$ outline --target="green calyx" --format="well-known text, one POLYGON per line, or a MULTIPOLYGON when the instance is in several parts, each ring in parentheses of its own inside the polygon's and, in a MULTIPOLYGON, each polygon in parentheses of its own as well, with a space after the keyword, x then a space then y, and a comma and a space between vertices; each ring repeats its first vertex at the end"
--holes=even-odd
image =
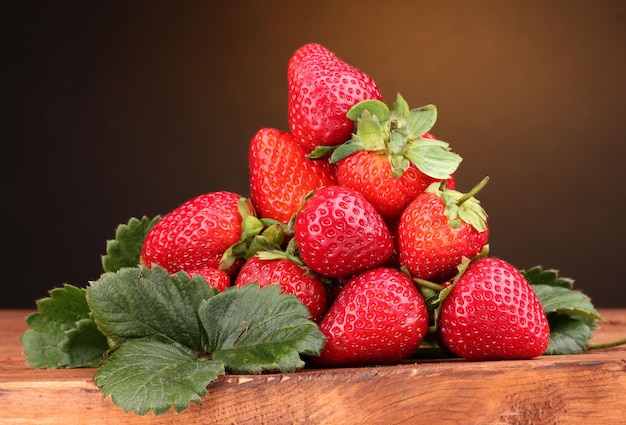
POLYGON ((487 257, 489 253, 489 246, 487 243, 481 251, 472 258, 463 257, 461 261, 457 266, 457 273, 453 279, 447 285, 443 285, 432 282, 416 277, 412 279, 424 297, 427 308, 432 318, 429 328, 429 334, 435 334, 439 326, 439 320, 443 303, 459 280, 468 268, 470 264, 481 258, 487 257))
POLYGON ((445 204, 445 214, 448 219, 451 227, 456 228, 460 225, 462 221, 474 227, 477 231, 482 232, 487 229, 487 214, 480 204, 480 201, 474 197, 487 183, 490 177, 486 176, 473 188, 469 192, 465 193, 450 189, 445 186, 445 182, 436 182, 431 184, 425 191, 439 196, 445 204))
POLYGON ((355 122, 355 131, 352 138, 339 146, 319 148, 311 153, 310 158, 318 158, 330 155, 330 163, 335 163, 359 151, 372 151, 387 155, 392 165, 394 177, 400 177, 412 163, 423 173, 433 178, 442 180, 449 179, 458 167, 462 159, 459 155, 451 151, 448 142, 424 137, 433 127, 437 119, 437 107, 431 104, 410 110, 403 97, 399 93, 391 110, 383 102, 371 99, 362 101, 352 107, 347 113, 347 117, 355 122))
POLYGON ((276 250, 280 250, 284 241, 291 237, 291 231, 287 225, 275 220, 264 218, 258 218, 249 200, 245 198, 240 198, 238 205, 238 209, 242 219, 242 232, 240 240, 228 248, 224 253, 220 262, 219 268, 222 270, 227 270, 239 259, 249 259, 259 251, 276 250))

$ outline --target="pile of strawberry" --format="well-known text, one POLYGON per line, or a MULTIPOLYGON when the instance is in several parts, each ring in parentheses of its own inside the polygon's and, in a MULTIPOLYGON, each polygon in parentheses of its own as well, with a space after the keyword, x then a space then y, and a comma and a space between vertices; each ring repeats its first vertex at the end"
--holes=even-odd
POLYGON ((400 94, 389 109, 373 79, 318 44, 306 44, 294 53, 287 66, 289 131, 263 127, 252 137, 249 147, 250 197, 222 190, 196 196, 162 217, 148 232, 141 251, 141 263, 150 268, 155 263, 172 273, 200 274, 217 290, 253 283, 282 286, 282 291, 298 297, 327 339, 321 354, 310 358, 312 364, 325 367, 397 363, 413 355, 422 344, 436 345, 466 359, 528 359, 545 353, 551 335, 546 316, 531 286, 516 268, 504 260, 489 256, 487 215, 476 198, 486 179, 466 193, 457 191, 454 176, 462 158, 430 133, 438 115, 434 104, 411 110, 400 94))

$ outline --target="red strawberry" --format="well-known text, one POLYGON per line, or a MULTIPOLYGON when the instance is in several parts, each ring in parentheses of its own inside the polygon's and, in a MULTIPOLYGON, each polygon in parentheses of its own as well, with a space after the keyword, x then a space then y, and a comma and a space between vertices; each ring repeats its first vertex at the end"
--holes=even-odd
POLYGON ((312 320, 319 321, 327 309, 329 301, 329 293, 325 284, 306 269, 290 259, 285 258, 261 259, 258 254, 246 261, 241 268, 234 284, 239 287, 251 283, 257 283, 262 287, 273 284, 280 285, 283 293, 291 294, 297 296, 300 300, 310 311, 312 320))
POLYGON ((420 193, 420 172, 415 166, 411 166, 400 176, 396 178, 392 176, 392 166, 387 155, 376 152, 363 150, 355 153, 338 162, 337 173, 337 181, 340 185, 350 187, 364 194, 367 199, 386 220, 391 219, 398 215, 411 200, 420 193))
POLYGON ((319 145, 328 146, 342 143, 349 139, 354 127, 353 122, 345 116, 348 109, 360 101, 366 99, 382 99, 382 95, 374 80, 360 70, 339 59, 335 54, 319 44, 311 43, 297 49, 289 60, 287 73, 288 87, 288 117, 290 130, 294 137, 307 151, 311 151, 319 145))
POLYGON ((477 199, 471 196, 481 189, 487 181, 486 177, 480 184, 467 194, 445 188, 440 188, 441 184, 435 182, 423 193, 417 196, 402 213, 396 235, 396 240, 400 265, 405 266, 413 277, 429 280, 440 283, 450 279, 457 273, 457 267, 465 257, 472 258, 483 251, 488 241, 487 215, 477 199))
POLYGON ((250 194, 251 201, 259 215, 264 218, 270 218, 287 223, 300 206, 305 195, 316 188, 327 185, 336 184, 335 176, 327 159, 313 160, 307 158, 307 153, 293 138, 290 134, 276 129, 268 128, 262 128, 255 134, 250 143, 249 150, 250 194))
MULTIPOLYGON (((190 271, 206 267, 219 268, 223 255, 230 246, 240 241, 242 234, 242 218, 239 208, 239 204, 243 199, 240 195, 225 191, 219 191, 200 195, 187 201, 164 216, 147 234, 143 244, 141 255, 141 262, 148 266, 155 263, 166 269, 170 273, 175 273, 181 270, 190 271)), ((240 264, 236 263, 227 270, 231 276, 240 264)), ((248 213, 252 209, 248 204, 248 213)))
POLYGON ((550 331, 546 316, 538 299, 531 286, 516 268, 507 262, 500 259, 488 257, 478 259, 467 267, 443 302, 439 320, 441 338, 447 348, 456 354, 467 359, 476 360, 529 359, 543 354, 549 345, 550 331))
POLYGON ((380 215, 361 193, 349 188, 340 186, 327 186, 315 191, 296 215, 294 226, 294 238, 297 244, 299 255, 303 262, 315 272, 321 275, 333 278, 350 276, 371 268, 383 265, 390 259, 394 249, 393 239, 384 221, 380 215))
MULTIPOLYGON (((388 222, 393 222, 416 196, 423 192, 431 183, 442 180, 433 178, 423 173, 413 164, 409 164, 408 168, 398 177, 394 177, 391 163, 387 155, 370 151, 359 151, 338 162, 337 172, 337 183, 357 190, 364 194, 366 198, 388 222)), ((454 189, 455 185, 454 176, 450 176, 445 187, 454 189)))
POLYGON ((428 326, 428 312, 423 298, 408 275, 391 268, 376 268, 365 272, 351 279, 341 291, 320 323, 319 328, 327 339, 325 346, 319 357, 313 357, 312 361, 319 366, 325 367, 388 364, 396 363, 406 359, 414 353, 422 342, 426 334, 428 326))
POLYGON ((206 280, 210 287, 217 289, 220 292, 231 286, 231 278, 229 274, 222 270, 216 268, 210 267, 205 267, 192 270, 186 272, 191 276, 197 274, 201 276, 206 280))
MULTIPOLYGON (((428 132, 435 123, 437 112, 433 104, 409 111, 407 102, 399 95, 391 110, 382 102, 375 100, 367 100, 359 103, 348 111, 347 116, 356 122, 356 131, 352 138, 332 151, 331 162, 337 164, 337 183, 360 191, 388 222, 395 222, 406 206, 432 182, 453 179, 453 174, 461 160, 460 156, 450 151, 448 143, 436 139, 428 132)), ((318 157, 316 150, 312 156, 318 157)))

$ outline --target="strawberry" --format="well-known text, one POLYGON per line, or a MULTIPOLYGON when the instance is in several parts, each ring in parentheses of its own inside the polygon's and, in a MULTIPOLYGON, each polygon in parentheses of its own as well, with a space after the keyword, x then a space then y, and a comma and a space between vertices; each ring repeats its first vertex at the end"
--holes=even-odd
POLYGON ((288 63, 287 75, 288 85, 288 120, 291 133, 295 138, 307 151, 311 151, 319 145, 328 146, 342 143, 349 139, 354 127, 353 122, 345 116, 348 109, 360 101, 366 99, 382 99, 381 93, 375 81, 362 71, 343 61, 321 44, 311 43, 302 46, 294 52, 288 63))
POLYGON ((450 279, 457 273, 457 267, 464 258, 473 258, 484 250, 488 241, 487 215, 474 195, 487 183, 486 177, 480 184, 466 194, 443 187, 441 183, 434 183, 423 193, 419 195, 409 204, 400 217, 396 237, 399 263, 407 269, 413 277, 440 283, 450 279))
POLYGON ((409 276, 395 269, 382 267, 369 270, 352 278, 341 291, 319 324, 319 328, 326 337, 327 341, 319 357, 313 357, 312 361, 318 366, 325 367, 390 364, 405 360, 415 352, 422 342, 428 329, 428 312, 423 298, 409 276))
MULTIPOLYGON (((338 185, 350 187, 361 192, 383 217, 386 221, 390 223, 397 219, 402 212, 411 201, 431 184, 442 180, 433 178, 423 173, 413 164, 409 164, 408 168, 398 177, 393 177, 392 165, 387 155, 369 151, 360 151, 340 161, 336 172, 338 185)), ((454 189, 456 184, 452 174, 447 180, 446 187, 454 189)))
MULTIPOLYGON (((155 263, 166 269, 169 273, 175 273, 181 270, 191 271, 207 267, 219 268, 223 255, 230 246, 240 241, 242 234, 242 218, 240 207, 243 201, 248 214, 252 214, 252 208, 240 195, 225 191, 218 191, 200 195, 187 201, 162 217, 147 234, 142 246, 141 262, 149 267, 155 263)), ((232 276, 242 261, 235 261, 226 271, 232 276)))
POLYGON ((289 133, 271 128, 262 128, 255 134, 250 143, 249 149, 250 199, 257 212, 261 217, 274 219, 284 223, 288 223, 293 214, 297 211, 305 195, 312 190, 322 186, 336 184, 336 179, 327 159, 313 160, 307 158, 307 153, 293 138, 289 133))
POLYGON ((303 262, 315 272, 323 276, 334 278, 351 276, 365 270, 383 265, 390 259, 394 249, 393 239, 390 232, 381 216, 360 192, 350 188, 339 186, 326 186, 315 191, 306 201, 295 217, 294 228, 294 238, 298 248, 299 255, 303 262))
POLYGON ((235 281, 235 285, 239 287, 251 283, 257 283, 262 287, 273 284, 280 285, 283 293, 295 295, 309 310, 313 321, 319 321, 327 309, 329 302, 329 293, 325 284, 305 268, 288 258, 274 258, 264 259, 261 252, 246 261, 241 268, 235 281))
POLYGON ((400 213, 409 202, 420 193, 420 171, 413 165, 397 178, 392 176, 392 166, 387 156, 380 153, 369 151, 359 151, 338 162, 337 173, 337 183, 343 186, 350 187, 363 193, 367 199, 386 220, 390 220, 400 213))
POLYGON ((450 292, 443 301, 439 321, 441 339, 448 349, 459 356, 472 360, 529 359, 543 354, 547 348, 550 338, 550 330, 545 313, 533 289, 519 271, 511 264, 498 258, 486 257, 472 262, 453 285, 450 292))
MULTIPOLYGON (((334 149, 331 155, 330 163, 337 163, 337 178, 338 184, 356 189, 362 193, 387 221, 395 221, 410 202, 433 182, 453 179, 453 174, 461 161, 461 157, 451 151, 447 143, 436 139, 428 132, 436 122, 437 111, 435 105, 428 105, 410 111, 405 101, 399 93, 391 111, 382 101, 368 100, 359 103, 348 111, 347 116, 355 121, 356 131, 350 140, 334 149)), ((326 149, 313 152, 312 157, 326 154, 326 149)))
POLYGON ((230 275, 226 272, 212 267, 205 267, 187 271, 187 273, 192 277, 196 274, 201 276, 206 280, 210 287, 217 289, 220 292, 231 286, 231 279, 230 275))

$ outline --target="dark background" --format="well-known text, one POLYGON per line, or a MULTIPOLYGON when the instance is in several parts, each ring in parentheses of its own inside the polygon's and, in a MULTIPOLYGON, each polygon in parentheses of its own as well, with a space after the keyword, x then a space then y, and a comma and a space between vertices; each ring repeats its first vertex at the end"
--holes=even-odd
POLYGON ((4 55, 5 115, 1 161, 2 275, 0 307, 31 307, 51 289, 66 283, 82 286, 99 277, 107 239, 113 238, 117 225, 131 218, 165 213, 192 197, 208 191, 228 190, 247 195, 247 146, 252 135, 263 126, 287 129, 286 65, 292 53, 304 43, 319 42, 375 79, 389 104, 400 91, 412 107, 434 102, 440 115, 433 132, 465 158, 457 174, 458 189, 467 190, 487 174, 492 179, 479 196, 490 217, 491 252, 523 269, 540 264, 569 277, 601 307, 626 306, 623 272, 625 191, 626 95, 626 2, 617 1, 329 1, 310 2, 235 1, 223 2, 14 2, 8 13, 9 46, 4 55))

